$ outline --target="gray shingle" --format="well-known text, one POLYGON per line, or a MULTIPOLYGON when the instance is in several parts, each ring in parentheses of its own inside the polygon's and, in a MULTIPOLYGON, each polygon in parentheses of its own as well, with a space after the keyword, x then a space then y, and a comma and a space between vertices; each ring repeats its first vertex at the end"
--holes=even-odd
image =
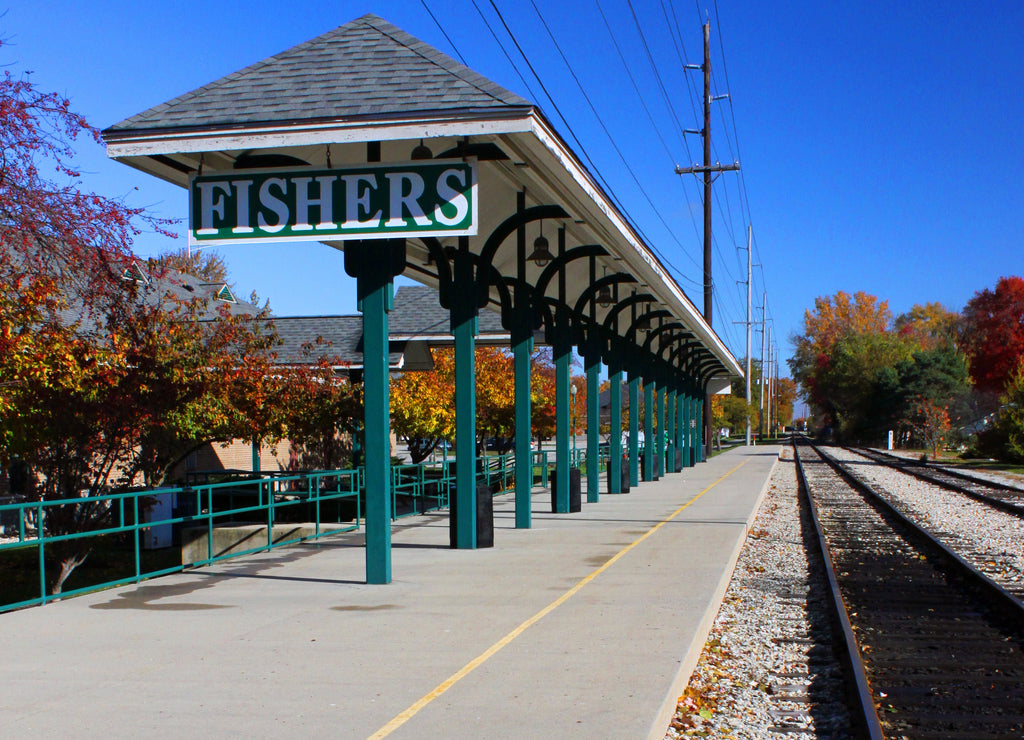
MULTIPOLYGON (((284 364, 311 364, 322 358, 341 364, 362 365, 362 315, 290 317, 274 317, 273 322, 282 343, 277 349, 277 362, 284 364), (309 345, 309 351, 304 351, 304 345, 309 345)), ((450 332, 448 311, 440 306, 436 291, 426 286, 402 286, 396 291, 393 310, 389 314, 389 332, 392 337, 428 339, 433 336, 447 336, 450 332)), ((500 316, 491 310, 480 311, 479 328, 481 336, 507 333, 500 323, 500 316)), ((390 344, 389 362, 394 368, 401 359, 404 342, 392 340, 390 344)))
POLYGON ((157 129, 281 123, 296 121, 351 119, 367 115, 382 117, 413 112, 494 110, 504 108, 529 107, 533 105, 375 15, 367 14, 334 30, 134 116, 107 129, 104 134, 157 129))

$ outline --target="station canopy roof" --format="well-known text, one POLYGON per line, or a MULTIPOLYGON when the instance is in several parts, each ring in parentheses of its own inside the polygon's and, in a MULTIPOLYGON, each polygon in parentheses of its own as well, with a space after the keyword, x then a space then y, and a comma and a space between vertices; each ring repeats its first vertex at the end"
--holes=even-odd
MULTIPOLYGON (((701 375, 716 378, 712 386, 743 374, 739 364, 655 255, 537 107, 380 18, 371 14, 120 122, 102 132, 110 157, 185 188, 195 173, 301 163, 318 168, 365 165, 369 142, 380 142, 381 162, 407 162, 421 141, 436 159, 477 157, 480 201, 478 236, 470 238, 470 249, 477 252, 496 227, 516 212, 517 194, 525 189, 527 205, 560 205, 568 217, 528 224, 529 245, 542 231, 554 246, 557 228, 565 228, 567 246, 600 245, 605 253, 597 258, 597 276, 622 273, 633 280, 618 284, 620 300, 634 290, 652 298, 638 307, 682 328, 674 333, 698 353, 701 375)), ((407 276, 437 288, 438 272, 421 240, 412 237, 407 244, 407 276)), ((571 307, 592 282, 589 260, 581 259, 566 264, 566 301, 571 307)), ((504 277, 517 275, 515 232, 495 251, 492 264, 504 277)), ((526 278, 533 285, 543 270, 529 261, 526 278)), ((657 354, 663 350, 666 333, 648 345, 657 354)), ((550 280, 545 295, 557 297, 558 280, 550 280)), ((595 306, 597 321, 603 321, 609 307, 595 306)), ((501 294, 492 287, 489 300, 497 306, 501 294)), ((619 333, 625 335, 628 319, 617 323, 619 333)), ((323 242, 343 250, 344 241, 323 242)))

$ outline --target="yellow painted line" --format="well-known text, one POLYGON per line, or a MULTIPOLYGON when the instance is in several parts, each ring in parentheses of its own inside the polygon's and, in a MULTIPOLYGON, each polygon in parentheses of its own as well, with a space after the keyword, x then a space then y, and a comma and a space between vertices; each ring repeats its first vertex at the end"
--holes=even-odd
POLYGON ((618 560, 698 500, 706 493, 748 462, 749 458, 733 468, 705 488, 700 493, 624 548, 598 568, 582 579, 557 599, 536 613, 493 644, 486 650, 394 718, 374 734, 368 740, 378 740, 386 737, 404 724, 420 711, 514 640, 529 628, 564 603, 600 574, 609 568, 618 560))

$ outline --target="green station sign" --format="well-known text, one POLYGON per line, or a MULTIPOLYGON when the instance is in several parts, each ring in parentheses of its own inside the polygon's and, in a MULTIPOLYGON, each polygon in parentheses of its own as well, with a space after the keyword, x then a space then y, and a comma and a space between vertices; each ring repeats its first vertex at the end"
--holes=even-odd
POLYGON ((195 245, 306 240, 324 241, 423 236, 476 235, 478 202, 476 159, 374 164, 332 169, 271 169, 228 171, 193 176, 190 181, 190 212, 189 243, 195 245))

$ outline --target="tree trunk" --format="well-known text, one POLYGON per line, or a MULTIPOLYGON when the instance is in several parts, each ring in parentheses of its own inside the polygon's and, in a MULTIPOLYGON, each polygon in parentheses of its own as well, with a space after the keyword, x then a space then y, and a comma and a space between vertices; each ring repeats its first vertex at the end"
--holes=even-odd
POLYGON ((55 595, 62 593, 63 584, 71 574, 75 568, 84 563, 87 558, 89 553, 76 553, 61 560, 61 570, 53 586, 51 593, 55 595))

